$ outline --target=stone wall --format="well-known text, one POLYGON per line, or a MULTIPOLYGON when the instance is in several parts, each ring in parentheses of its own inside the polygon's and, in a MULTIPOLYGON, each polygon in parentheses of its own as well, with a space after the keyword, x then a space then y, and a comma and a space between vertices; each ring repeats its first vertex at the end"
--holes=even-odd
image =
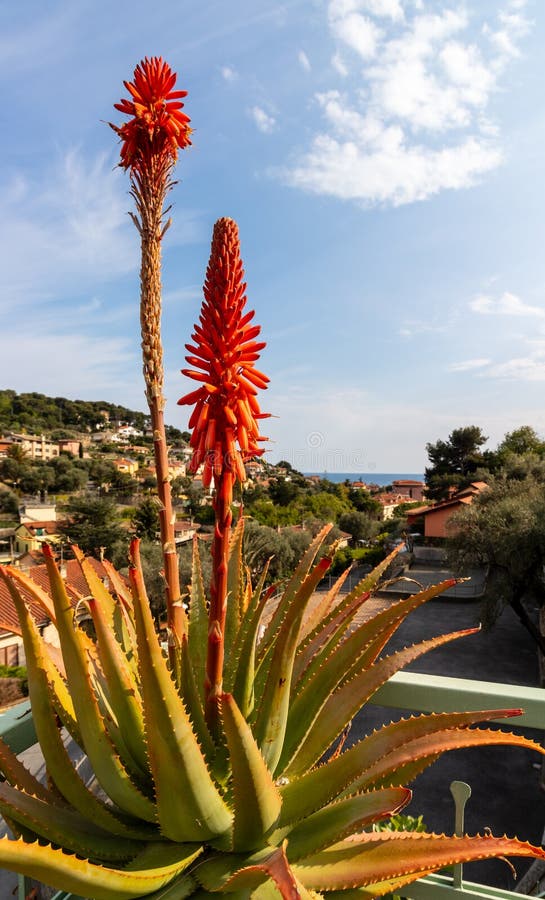
POLYGON ((9 705, 22 699, 24 695, 21 689, 21 680, 17 678, 0 678, 0 707, 9 705))

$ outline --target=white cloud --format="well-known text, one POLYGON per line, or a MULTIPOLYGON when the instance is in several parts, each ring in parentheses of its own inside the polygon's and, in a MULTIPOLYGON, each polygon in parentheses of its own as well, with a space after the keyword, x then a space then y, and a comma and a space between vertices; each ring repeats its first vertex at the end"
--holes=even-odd
POLYGON ((238 78, 238 74, 234 67, 227 65, 221 67, 220 71, 223 78, 226 82, 235 82, 238 78))
POLYGON ((503 66, 512 58, 520 57, 520 50, 517 43, 530 31, 531 22, 517 10, 525 8, 525 2, 518 3, 512 0, 506 9, 498 12, 498 27, 485 26, 484 31, 494 48, 499 54, 498 65, 503 66))
POLYGON ((333 67, 342 78, 348 77, 349 71, 340 54, 336 53, 331 59, 331 63, 333 67))
POLYGON ((520 0, 505 4, 498 15, 492 10, 486 32, 477 33, 468 13, 460 6, 429 14, 421 3, 401 4, 394 0, 329 0, 328 23, 336 47, 331 66, 346 80, 345 93, 325 90, 315 96, 324 121, 309 145, 288 166, 276 171, 287 183, 305 190, 359 201, 365 204, 386 203, 397 205, 424 199, 442 190, 468 187, 501 164, 503 157, 496 127, 486 112, 508 58, 492 39, 492 32, 506 26, 516 47, 528 29, 520 0))
POLYGON ((414 337, 423 334, 437 334, 446 332, 448 327, 447 324, 435 324, 431 322, 421 321, 411 321, 405 323, 398 331, 398 335, 405 337, 414 337))
POLYGON ((136 268, 138 263, 138 240, 126 214, 130 205, 127 178, 120 170, 112 173, 113 159, 102 155, 87 160, 78 150, 70 150, 34 184, 15 172, 0 193, 0 244, 2 255, 0 270, 0 307, 5 312, 10 306, 52 296, 64 290, 76 289, 80 294, 82 283, 88 289, 91 284, 114 278, 136 268))
POLYGON ((485 374, 493 377, 511 380, 528 382, 545 381, 545 360, 532 355, 531 356, 514 358, 489 368, 485 374))
MULTIPOLYGON (((81 334, 73 333, 57 334, 52 331, 38 333, 33 326, 32 333, 19 327, 3 329, 0 338, 0 377, 2 385, 10 386, 16 378, 16 390, 21 391, 41 390, 51 395, 65 396, 76 382, 77 394, 95 398, 119 395, 133 388, 127 380, 127 368, 133 364, 135 376, 138 371, 138 348, 131 348, 126 338, 91 337, 88 333, 81 334), (77 373, 75 382, 73 373, 77 373)), ((138 393, 142 394, 142 386, 135 380, 139 384, 138 393)))
POLYGON ((259 106, 255 106, 251 108, 250 113, 258 129, 264 134, 268 134, 272 133, 276 125, 276 119, 267 113, 259 106))
POLYGON ((364 11, 376 16, 389 18, 395 21, 404 19, 404 15, 402 5, 399 0, 332 0, 329 4, 329 13, 332 18, 343 18, 353 13, 364 11))
POLYGON ((304 50, 300 50, 298 54, 298 60, 301 67, 304 71, 309 72, 311 71, 311 64, 309 59, 304 50))
POLYGON ((457 362, 459 363, 453 363, 448 366, 448 371, 455 372, 465 372, 483 368, 487 366, 491 363, 491 360, 487 358, 478 358, 457 362))
POLYGON ((364 60, 371 59, 375 54, 377 47, 377 43, 381 35, 381 31, 371 19, 356 12, 351 12, 341 16, 332 15, 330 9, 330 22, 332 31, 336 38, 353 50, 364 60))
POLYGON ((479 295, 469 302, 469 306, 472 311, 480 314, 491 315, 526 316, 545 317, 545 308, 530 305, 525 303, 516 295, 509 292, 505 292, 500 296, 495 298, 488 295, 479 295))

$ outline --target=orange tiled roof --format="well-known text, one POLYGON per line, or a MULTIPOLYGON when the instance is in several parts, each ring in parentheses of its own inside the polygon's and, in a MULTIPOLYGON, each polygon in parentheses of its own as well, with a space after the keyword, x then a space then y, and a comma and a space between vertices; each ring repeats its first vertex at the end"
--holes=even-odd
MULTIPOLYGON (((89 590, 79 566, 76 560, 65 560, 66 572, 65 584, 73 606, 82 598, 89 594, 89 590)), ((19 634, 20 630, 17 614, 9 591, 4 581, 0 578, 0 629, 19 634)), ((49 595, 49 583, 46 566, 43 564, 30 567, 25 573, 40 587, 49 595)), ((48 623, 49 619, 42 606, 33 601, 25 590, 21 588, 21 592, 27 603, 31 613, 39 627, 48 623)), ((101 579, 105 578, 107 574, 105 569, 101 562, 90 558, 90 562, 101 579)))

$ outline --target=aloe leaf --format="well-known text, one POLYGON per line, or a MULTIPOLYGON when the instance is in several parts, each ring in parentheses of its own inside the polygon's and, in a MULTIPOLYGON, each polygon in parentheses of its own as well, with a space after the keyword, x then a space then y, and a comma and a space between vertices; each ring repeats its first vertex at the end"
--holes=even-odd
MULTIPOLYGON (((319 713, 337 687, 370 667, 391 635, 411 611, 439 594, 454 582, 448 581, 387 608, 356 628, 323 659, 324 653, 316 655, 297 687, 297 693, 290 707, 282 756, 277 767, 282 771, 287 768, 319 713)), ((333 637, 338 638, 338 631, 333 637)))
POLYGON ((296 593, 283 621, 278 638, 275 644, 270 668, 254 731, 258 743, 268 766, 273 773, 281 755, 289 709, 289 704, 292 674, 300 627, 307 604, 317 584, 330 566, 331 560, 325 556, 317 564, 296 593))
POLYGON ((54 561, 51 550, 46 545, 44 552, 57 618, 57 624, 68 678, 71 688, 71 693, 84 747, 99 782, 109 797, 123 810, 137 817, 151 822, 155 821, 155 805, 135 787, 117 754, 106 730, 91 683, 86 655, 82 647, 88 643, 83 641, 80 630, 74 627, 71 605, 62 579, 54 561))
POLYGON ((191 895, 197 900, 198 887, 197 883, 190 873, 185 873, 177 877, 166 886, 152 893, 146 895, 146 900, 184 900, 191 895))
POLYGON ((91 563, 77 546, 73 546, 72 549, 82 572, 84 578, 89 590, 89 595, 94 598, 97 603, 99 603, 102 611, 110 628, 114 628, 114 615, 115 603, 114 599, 94 569, 91 563))
POLYGON ((289 780, 281 790, 283 802, 279 827, 301 820, 344 792, 353 793, 356 789, 360 775, 372 767, 378 759, 388 756, 410 741, 485 721, 495 718, 515 716, 520 710, 506 709, 502 710, 420 715, 386 725, 360 741, 338 756, 296 778, 289 780))
POLYGON ((291 863, 341 841, 372 823, 388 817, 400 811, 411 800, 411 791, 404 787, 395 787, 354 795, 328 805, 306 818, 286 835, 288 841, 287 854, 291 863))
POLYGON ((139 563, 138 544, 134 540, 131 546, 131 565, 129 572, 133 595, 140 664, 143 672, 142 685, 145 723, 150 763, 156 790, 156 808, 161 831, 173 841, 208 840, 227 833, 231 825, 232 817, 212 779, 202 752, 197 741, 187 712, 169 672, 155 632, 139 563))
POLYGON ((122 869, 108 868, 68 854, 61 850, 35 843, 29 844, 22 840, 13 841, 3 837, 0 841, 0 866, 38 880, 61 890, 99 900, 136 900, 160 890, 186 869, 202 850, 200 846, 193 844, 171 845, 154 845, 159 850, 153 855, 146 853, 138 857, 128 866, 122 869))
POLYGON ((255 662, 257 638, 262 615, 266 604, 269 598, 269 592, 262 593, 269 566, 268 561, 263 570, 258 583, 253 593, 252 598, 244 617, 239 635, 238 648, 238 660, 232 693, 244 717, 248 719, 254 708, 254 696, 255 662))
POLYGON ((234 852, 251 850, 262 844, 265 836, 275 825, 281 809, 281 797, 256 743, 250 728, 231 695, 223 694, 221 700, 221 707, 223 724, 230 756, 234 802, 233 847, 234 852))
MULTIPOLYGON (((77 722, 73 702, 65 682, 52 659, 51 646, 48 645, 43 655, 42 662, 48 681, 51 686, 55 710, 64 725, 74 740, 81 745, 82 741, 81 734, 77 722)), ((33 583, 27 584, 31 579, 18 572, 17 577, 13 579, 14 569, 6 569, 0 568, 0 573, 8 588, 20 621, 28 615, 34 631, 36 628, 34 620, 28 612, 23 594, 14 582, 25 588, 31 599, 35 599, 32 589, 33 583)), ((21 623, 21 635, 24 639, 23 628, 21 623)))
POLYGON ((545 850, 517 840, 505 837, 477 836, 450 837, 416 832, 381 832, 360 834, 357 840, 349 841, 306 858, 293 866, 294 875, 310 890, 343 891, 351 888, 372 886, 373 890, 369 896, 379 896, 389 891, 391 882, 398 887, 445 866, 503 855, 512 855, 545 859, 545 850))
POLYGON ((51 799, 51 794, 43 784, 36 779, 5 742, 0 738, 0 773, 15 787, 27 793, 45 800, 51 799))
POLYGON ((224 677, 227 682, 229 675, 231 650, 235 646, 242 618, 244 590, 244 571, 242 549, 244 530, 244 519, 240 517, 230 539, 227 573, 227 609, 225 623, 225 646, 224 677))
POLYGON ((352 567, 347 567, 337 578, 332 586, 320 599, 309 613, 306 618, 301 630, 300 640, 302 644, 328 616, 343 585, 352 571, 352 567))
POLYGON ((197 687, 193 664, 189 649, 188 638, 185 634, 182 638, 180 657, 181 667, 181 674, 182 696, 187 708, 198 741, 207 759, 211 760, 214 756, 215 748, 207 726, 200 694, 197 687))
POLYGON ((47 841, 84 856, 107 861, 126 861, 134 857, 141 848, 141 842, 118 836, 113 841, 111 834, 99 828, 75 811, 66 806, 51 803, 51 797, 47 801, 26 794, 3 782, 0 786, 0 811, 47 841))
MULTIPOLYGON (((35 624, 20 597, 14 593, 13 597, 22 628, 29 679, 29 689, 34 723, 38 739, 46 762, 48 773, 61 795, 92 822, 118 836, 148 838, 153 836, 154 832, 142 826, 129 826, 121 822, 103 802, 88 789, 73 766, 57 725, 51 687, 48 681, 48 672, 46 664, 47 650, 35 624)), ((14 769, 11 761, 10 783, 51 803, 52 795, 37 782, 35 786, 29 779, 33 779, 19 763, 24 772, 14 769)))
POLYGON ((298 885, 289 865, 285 852, 285 848, 282 846, 277 848, 267 847, 249 856, 241 854, 225 854, 207 859, 195 869, 195 876, 206 891, 219 892, 241 896, 250 890, 252 897, 254 891, 270 879, 275 883, 281 896, 285 898, 296 898, 298 885))
POLYGON ((299 774, 314 765, 374 692, 397 671, 420 656, 431 650, 451 641, 475 633, 476 629, 467 629, 430 639, 411 646, 381 659, 369 669, 365 669, 329 696, 312 725, 303 743, 285 773, 299 774))
MULTIPOLYGON (((445 732, 440 732, 413 740, 390 754, 384 759, 377 760, 376 764, 368 769, 362 777, 355 782, 354 787, 369 786, 395 785, 412 780, 445 751, 477 746, 510 745, 527 748, 545 756, 545 749, 538 743, 519 735, 494 729, 452 729, 445 732)), ((489 715, 497 717, 495 712, 489 715)))
POLYGON ((347 681, 357 672, 359 664, 363 661, 366 667, 371 666, 392 636, 411 612, 440 595, 456 584, 456 579, 448 579, 424 590, 392 604, 374 615, 369 619, 361 624, 359 633, 366 648, 359 661, 354 663, 345 676, 347 681))
MULTIPOLYGON (((94 625, 100 657, 109 691, 109 696, 115 719, 131 757, 136 763, 142 773, 149 773, 145 738, 141 696, 136 682, 126 658, 114 633, 113 621, 115 613, 113 599, 106 611, 97 593, 89 598, 88 602, 94 625)), ((96 588, 92 578, 89 587, 96 588)), ((108 593, 103 586, 103 593, 108 593)), ((101 584, 100 579, 95 579, 101 584)))
POLYGON ((1 572, 5 575, 9 574, 10 578, 19 584, 23 591, 23 593, 28 592, 32 598, 44 611, 49 619, 56 625, 56 612, 51 598, 46 591, 22 572, 13 567, 5 568, 1 566, 1 572))
POLYGON ((327 615, 319 628, 315 628, 306 641, 300 644, 294 666, 293 687, 294 692, 298 690, 299 684, 303 685, 322 664, 323 659, 327 657, 349 628, 352 621, 364 601, 369 597, 368 593, 361 597, 355 597, 349 605, 341 604, 327 615))
POLYGON ((190 600, 188 634, 189 646, 189 653, 195 674, 195 682, 204 703, 205 692, 204 688, 205 679, 206 652, 208 628, 208 616, 206 599, 203 581, 201 564, 198 546, 198 539, 194 535, 193 546, 191 583, 189 588, 190 600))
POLYGON ((308 547, 291 578, 282 596, 259 644, 259 655, 260 659, 264 656, 274 641, 281 624, 303 583, 307 577, 318 552, 333 525, 325 525, 308 547))

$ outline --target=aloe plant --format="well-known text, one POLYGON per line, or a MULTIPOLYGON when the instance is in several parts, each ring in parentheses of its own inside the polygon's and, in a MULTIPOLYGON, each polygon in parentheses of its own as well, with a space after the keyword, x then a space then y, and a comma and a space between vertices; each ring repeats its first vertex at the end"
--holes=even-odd
POLYGON ((33 717, 47 768, 47 783, 39 783, 0 741, 0 809, 15 835, 0 841, 0 865, 94 900, 179 900, 227 892, 235 900, 285 898, 381 896, 445 865, 493 856, 516 855, 545 858, 545 850, 508 837, 458 837, 373 828, 401 811, 412 795, 406 785, 447 749, 505 743, 545 751, 524 737, 473 726, 518 713, 512 709, 416 716, 382 727, 344 751, 343 743, 348 723, 391 675, 429 650, 472 632, 449 633, 384 656, 385 646, 409 613, 454 584, 450 580, 366 617, 361 612, 395 553, 351 591, 342 593, 343 575, 325 595, 315 590, 330 566, 334 545, 328 544, 329 525, 315 538, 282 592, 266 588, 266 572, 252 585, 242 554, 244 518, 232 529, 231 503, 235 481, 245 481, 244 461, 262 452, 257 393, 269 380, 254 366, 263 347, 246 301, 236 224, 225 218, 216 224, 201 316, 188 349, 189 375, 201 386, 180 402, 196 404, 191 419, 194 471, 203 466, 203 481, 214 486, 213 578, 207 599, 196 542, 186 616, 177 580, 164 435, 160 335, 160 249, 163 204, 177 150, 190 141, 172 71, 159 59, 143 60, 127 87, 133 99, 117 106, 133 118, 116 130, 122 139, 121 164, 130 169, 142 238, 142 325, 145 377, 153 423, 159 485, 169 641, 166 654, 153 628, 136 539, 131 545, 128 581, 107 564, 109 589, 102 583, 89 561, 74 549, 89 592, 85 598, 97 637, 92 639, 78 627, 51 548, 45 547, 49 593, 16 569, 0 568, 17 610, 24 640, 33 717), (52 653, 41 637, 27 607, 29 599, 43 606, 59 631, 61 654, 52 653), (95 777, 84 784, 65 750, 63 728, 84 749, 95 777))
POLYGON ((232 533, 228 564, 230 641, 224 659, 219 735, 215 739, 206 722, 204 692, 208 615, 197 548, 194 553, 188 632, 179 649, 177 670, 172 671, 154 630, 140 565, 137 540, 132 545, 128 584, 109 566, 111 589, 104 587, 88 560, 78 554, 96 634, 94 642, 76 625, 65 586, 50 549, 45 550, 53 605, 29 577, 11 567, 0 570, 20 617, 27 661, 33 717, 48 771, 47 785, 38 783, 3 744, 0 750, 0 808, 17 837, 0 841, 0 863, 52 885, 97 900, 145 897, 164 900, 224 892, 241 897, 274 895, 307 897, 311 891, 380 896, 428 872, 454 862, 506 854, 545 857, 545 851, 507 837, 448 837, 411 831, 376 831, 371 827, 401 810, 412 795, 405 785, 447 749, 500 743, 542 749, 524 737, 471 726, 518 712, 512 709, 418 716, 387 725, 340 753, 336 747, 353 715, 392 674, 427 651, 471 632, 455 632, 381 657, 384 646, 409 613, 453 584, 449 581, 391 605, 369 618, 359 615, 390 558, 349 593, 340 594, 341 578, 313 609, 314 590, 329 566, 330 556, 320 556, 328 528, 313 541, 281 596, 275 600, 260 582, 252 587, 241 562, 243 519, 232 533), (27 609, 28 598, 47 606, 59 631, 63 660, 54 660, 27 609), (62 725, 86 751, 97 783, 87 787, 73 768, 62 739, 62 725))

